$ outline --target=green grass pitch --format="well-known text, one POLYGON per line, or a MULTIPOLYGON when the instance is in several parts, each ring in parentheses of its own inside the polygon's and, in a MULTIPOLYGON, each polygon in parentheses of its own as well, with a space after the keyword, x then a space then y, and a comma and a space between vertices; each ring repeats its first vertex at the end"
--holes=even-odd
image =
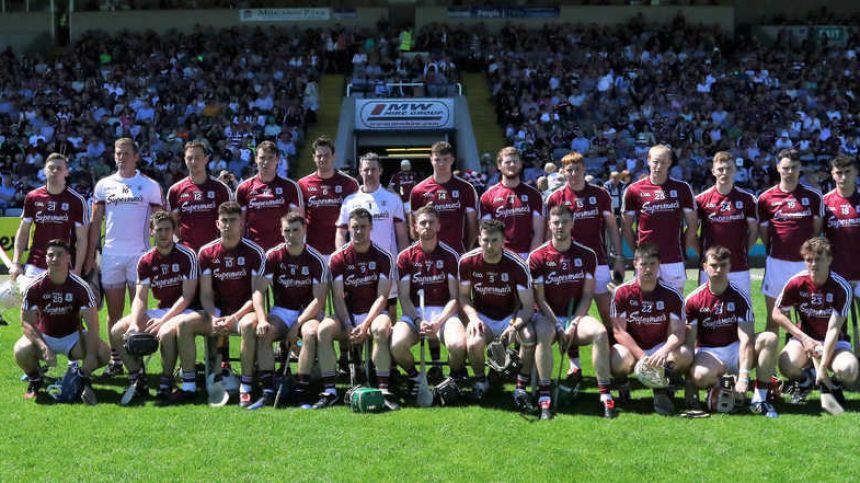
MULTIPOLYGON (((838 418, 821 415, 816 394, 804 408, 779 404, 780 417, 775 420, 746 414, 690 420, 652 415, 650 394, 644 390, 634 391, 634 404, 623 408, 617 420, 602 420, 587 348, 581 352, 586 378, 584 393, 551 422, 536 422, 514 412, 509 387, 495 390, 485 407, 419 409, 408 407, 396 413, 358 416, 342 405, 321 412, 297 409, 245 411, 234 405, 212 409, 204 404, 161 408, 151 402, 126 409, 117 405, 126 378, 97 382, 98 406, 39 404, 21 399, 25 386, 12 358, 12 344, 21 334, 15 317, 10 326, 0 328, 0 412, 2 416, 0 446, 0 481, 61 481, 235 481, 239 480, 344 481, 559 481, 563 480, 658 481, 752 480, 797 481, 823 480, 856 481, 860 478, 860 396, 849 394, 848 413, 838 418)), ((754 301, 759 330, 764 324, 764 303, 759 291, 760 280, 754 280, 754 301)), ((153 375, 160 367, 156 356, 148 367, 153 375)))

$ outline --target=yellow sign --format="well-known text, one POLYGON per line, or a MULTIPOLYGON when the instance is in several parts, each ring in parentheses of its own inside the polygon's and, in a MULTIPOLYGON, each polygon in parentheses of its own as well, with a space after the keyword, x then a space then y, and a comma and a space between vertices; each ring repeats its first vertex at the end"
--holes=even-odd
MULTIPOLYGON (((15 235, 20 224, 20 218, 14 217, 0 217, 0 248, 6 251, 10 258, 12 257, 15 235)), ((26 260, 27 255, 27 251, 25 251, 22 260, 26 260)))

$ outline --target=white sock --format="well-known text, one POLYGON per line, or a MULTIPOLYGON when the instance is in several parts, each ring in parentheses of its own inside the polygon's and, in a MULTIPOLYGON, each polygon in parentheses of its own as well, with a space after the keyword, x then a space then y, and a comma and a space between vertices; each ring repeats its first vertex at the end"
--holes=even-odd
POLYGON ((612 398, 611 394, 607 393, 602 393, 604 394, 600 394, 600 398, 601 402, 604 402, 608 400, 611 400, 612 398))
POLYGON ((241 384, 240 385, 240 392, 245 393, 250 393, 252 392, 252 388, 250 384, 247 384, 243 383, 241 384))
POLYGON ((580 357, 569 357, 570 365, 577 368, 577 369, 581 369, 580 361, 580 357))
POLYGON ((196 392, 197 387, 196 386, 196 382, 182 382, 181 385, 181 389, 182 391, 191 392, 196 392))
POLYGON ((765 401, 767 397, 768 390, 767 386, 763 387, 758 387, 755 389, 753 397, 751 401, 752 403, 756 403, 765 401))
POLYGON ((335 395, 335 396, 337 395, 337 391, 335 387, 324 388, 324 392, 328 394, 335 395))

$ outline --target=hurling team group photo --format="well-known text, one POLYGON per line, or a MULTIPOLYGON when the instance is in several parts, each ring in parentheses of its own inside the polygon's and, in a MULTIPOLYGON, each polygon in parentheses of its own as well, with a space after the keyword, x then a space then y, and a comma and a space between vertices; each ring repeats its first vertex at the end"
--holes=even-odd
POLYGON ((706 418, 714 414, 743 413, 775 418, 799 405, 819 405, 822 416, 846 412, 845 392, 858 387, 858 335, 855 300, 860 282, 860 197, 855 156, 837 155, 826 161, 832 191, 825 193, 803 181, 803 156, 792 148, 774 151, 771 185, 756 195, 736 185, 739 165, 728 151, 708 153, 709 186, 699 192, 671 174, 678 155, 668 144, 645 145, 643 171, 615 193, 589 175, 584 155, 571 149, 556 162, 554 189, 543 192, 523 179, 528 162, 516 147, 501 147, 488 159, 496 176, 481 193, 461 170, 453 145, 443 139, 430 145, 427 172, 420 174, 404 159, 397 173, 387 173, 380 153, 358 154, 350 177, 331 137, 310 139, 314 171, 287 177, 277 171, 282 154, 274 141, 261 141, 252 148, 253 175, 234 181, 209 171, 212 149, 207 139, 187 139, 181 151, 187 176, 163 191, 160 183, 140 171, 140 147, 132 138, 111 139, 114 167, 95 184, 89 199, 69 185, 70 158, 55 152, 46 157, 40 175, 45 185, 26 193, 11 255, 2 254, 10 276, 0 287, 0 301, 22 331, 12 350, 25 404, 54 403, 236 406, 245 410, 320 410, 343 405, 357 412, 390 412, 405 407, 487 405, 489 401, 541 421, 570 411, 570 401, 586 390, 600 393, 590 413, 618 419, 641 399, 658 415, 706 418), (109 378, 118 397, 107 400, 93 386, 109 378), (753 301, 766 305, 765 320, 755 320, 753 301), (754 264, 754 248, 765 248, 754 264))

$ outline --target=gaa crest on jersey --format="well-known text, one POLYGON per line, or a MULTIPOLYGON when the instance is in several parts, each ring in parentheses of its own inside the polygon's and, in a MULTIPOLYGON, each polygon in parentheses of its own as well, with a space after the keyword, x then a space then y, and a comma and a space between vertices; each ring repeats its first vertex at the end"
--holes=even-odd
POLYGON ((832 303, 834 299, 832 293, 827 293, 825 297, 826 302, 828 303, 832 303))
POLYGON ((501 280, 506 283, 509 282, 509 276, 507 272, 503 272, 501 275, 501 280))
POLYGON ((658 301, 657 300, 656 305, 657 310, 664 310, 665 306, 664 302, 662 301, 658 301))
POLYGON ((452 190, 451 194, 453 198, 459 198, 459 190, 452 190))
POLYGON ((727 311, 730 312, 734 312, 735 310, 735 306, 734 302, 728 302, 727 305, 727 311))
POLYGON ((340 185, 336 185, 335 188, 335 193, 341 193, 343 191, 343 187, 340 185))
POLYGON ((744 204, 743 201, 738 200, 736 201, 735 202, 735 208, 739 210, 743 209, 744 208, 744 204))
POLYGON ((209 199, 213 199, 215 198, 215 194, 214 191, 210 191, 212 190, 208 191, 207 192, 207 198, 209 199))
POLYGON ((72 302, 73 300, 73 294, 71 293, 65 293, 64 297, 66 302, 72 302))
POLYGON ((678 194, 677 195, 677 190, 670 190, 670 197, 673 198, 677 198, 678 194))
POLYGON ((69 204, 65 202, 61 203, 61 210, 64 211, 68 211, 69 209, 69 204))
POLYGON ((309 275, 309 269, 307 266, 303 266, 301 270, 302 275, 306 275, 305 276, 309 275))
POLYGON ((809 199, 805 197, 804 197, 802 198, 801 199, 801 205, 804 206, 809 206, 809 199))
POLYGON ((367 265, 370 270, 374 270, 376 269, 376 265, 375 261, 370 261, 367 265))
POLYGON ((237 257, 237 264, 240 266, 244 266, 245 264, 245 257, 241 256, 237 257))
POLYGON ((283 193, 283 189, 280 187, 276 187, 275 190, 275 194, 280 195, 283 193))
POLYGON ((594 205, 597 203, 596 198, 597 197, 592 196, 588 198, 588 200, 589 204, 594 205))
POLYGON ((172 264, 171 268, 172 272, 174 272, 175 273, 180 271, 180 267, 179 264, 178 264, 174 263, 176 264, 172 264))
POLYGON ((574 266, 577 267, 582 267, 583 265, 582 259, 580 258, 575 258, 574 261, 574 266))
POLYGON ((524 194, 523 193, 520 197, 521 201, 524 202, 528 202, 528 195, 524 194))
POLYGON ((437 269, 443 269, 444 265, 444 262, 441 260, 437 260, 435 263, 437 269))

